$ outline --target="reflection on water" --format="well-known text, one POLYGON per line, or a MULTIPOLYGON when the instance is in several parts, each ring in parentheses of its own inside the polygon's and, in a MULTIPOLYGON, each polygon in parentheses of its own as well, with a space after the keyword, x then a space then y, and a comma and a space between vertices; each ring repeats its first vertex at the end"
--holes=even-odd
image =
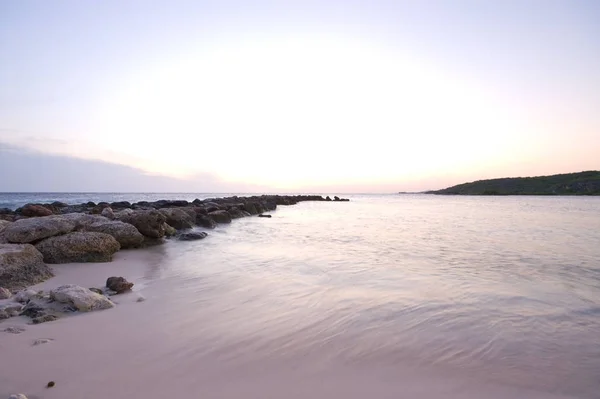
POLYGON ((208 238, 199 242, 172 242, 156 251, 166 251, 159 264, 148 266, 148 283, 165 292, 166 308, 185 309, 168 317, 180 340, 210 342, 201 349, 239 363, 248 359, 298 359, 309 356, 320 359, 316 367, 325 367, 331 361, 353 364, 404 365, 450 370, 497 383, 591 398, 600 393, 600 198, 548 198, 532 197, 476 198, 471 197, 401 196, 356 196, 351 203, 304 203, 291 207, 279 207, 272 219, 244 218, 211 232, 208 238))

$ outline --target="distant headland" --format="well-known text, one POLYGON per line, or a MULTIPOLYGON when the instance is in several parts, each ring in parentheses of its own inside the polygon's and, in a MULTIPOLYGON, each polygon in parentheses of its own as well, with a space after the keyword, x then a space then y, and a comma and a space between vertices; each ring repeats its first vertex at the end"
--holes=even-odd
POLYGON ((502 178, 474 181, 476 182, 465 183, 439 190, 427 191, 426 194, 453 195, 600 195, 600 171, 584 171, 578 173, 560 174, 547 176, 502 178))

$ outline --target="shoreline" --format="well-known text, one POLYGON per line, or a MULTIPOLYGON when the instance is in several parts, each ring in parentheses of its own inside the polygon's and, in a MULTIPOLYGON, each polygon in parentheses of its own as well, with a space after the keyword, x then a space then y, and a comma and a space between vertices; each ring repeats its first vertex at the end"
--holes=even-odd
POLYGON ((52 399, 65 398, 96 399, 110 397, 116 399, 134 398, 199 397, 231 399, 239 398, 250 399, 275 398, 360 399, 369 396, 385 399, 395 399, 399 397, 420 397, 428 399, 503 399, 507 397, 534 399, 566 399, 570 397, 480 381, 456 372, 425 368, 416 365, 375 363, 358 364, 323 358, 315 354, 298 358, 279 356, 264 357, 242 352, 222 352, 218 342, 202 331, 187 331, 185 321, 178 320, 180 309, 173 310, 170 303, 164 301, 170 290, 160 279, 153 281, 144 277, 155 265, 167 260, 157 254, 158 246, 139 250, 129 250, 117 253, 113 262, 100 264, 79 263, 56 266, 56 276, 32 288, 47 290, 67 282, 87 285, 108 274, 119 273, 141 284, 134 286, 133 292, 117 296, 118 306, 108 310, 68 316, 54 322, 31 326, 22 316, 0 325, 26 328, 20 335, 0 331, 0 356, 11 361, 0 362, 0 398, 19 392, 31 399, 52 399), (148 299, 140 303, 136 300, 139 293, 148 299), (56 387, 46 388, 48 381, 56 381, 56 387), (46 341, 36 345, 37 340, 46 341))
POLYGON ((30 288, 54 275, 50 264, 93 263, 111 262, 115 254, 120 250, 150 247, 164 244, 166 238, 187 241, 203 240, 218 224, 229 224, 234 219, 252 216, 271 218, 270 212, 282 205, 293 205, 303 201, 345 202, 349 199, 334 198, 310 195, 283 196, 279 195, 263 195, 261 196, 212 198, 192 201, 178 200, 139 201, 133 204, 127 201, 93 203, 89 202, 77 205, 70 205, 56 201, 45 204, 28 204, 13 211, 5 209, 0 211, 0 301, 0 320, 26 315, 36 324, 53 321, 72 311, 88 311, 113 307, 112 295, 129 291, 134 284, 116 273, 105 276, 105 287, 99 279, 85 286, 68 282, 53 290, 36 292, 30 288), (12 297, 18 304, 12 304, 5 302, 12 297))

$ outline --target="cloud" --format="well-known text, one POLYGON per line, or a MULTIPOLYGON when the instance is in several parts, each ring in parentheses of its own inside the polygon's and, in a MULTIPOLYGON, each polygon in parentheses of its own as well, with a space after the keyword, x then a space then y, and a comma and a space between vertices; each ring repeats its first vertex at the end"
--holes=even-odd
POLYGON ((82 159, 68 156, 45 154, 17 146, 0 142, 0 188, 6 192, 133 192, 256 192, 268 191, 265 187, 239 182, 228 182, 212 174, 197 174, 190 178, 182 179, 148 173, 136 168, 109 162, 82 159))

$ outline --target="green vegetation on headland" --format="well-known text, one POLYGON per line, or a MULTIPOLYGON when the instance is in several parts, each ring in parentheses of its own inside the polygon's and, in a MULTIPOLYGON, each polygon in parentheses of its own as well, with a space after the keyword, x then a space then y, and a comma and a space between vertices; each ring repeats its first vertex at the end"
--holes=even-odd
POLYGON ((585 172, 532 177, 503 178, 484 180, 461 184, 440 190, 428 191, 429 194, 457 195, 600 195, 600 171, 583 171, 585 172))

